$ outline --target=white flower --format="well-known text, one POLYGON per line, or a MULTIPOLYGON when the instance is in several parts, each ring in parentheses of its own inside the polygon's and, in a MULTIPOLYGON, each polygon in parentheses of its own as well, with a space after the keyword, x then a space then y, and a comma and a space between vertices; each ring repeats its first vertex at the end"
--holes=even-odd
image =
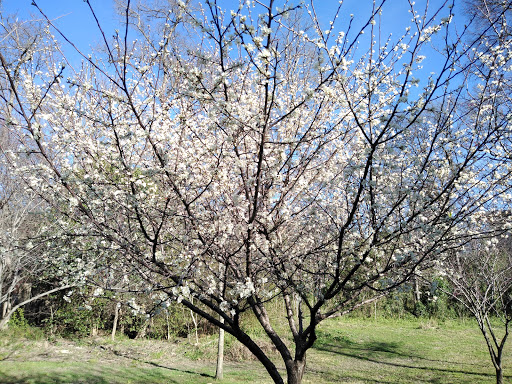
POLYGON ((253 39, 253 41, 256 47, 261 47, 263 39, 261 36, 255 36, 253 39))
POLYGON ((272 29, 265 26, 263 26, 262 28, 261 26, 261 31, 263 36, 266 36, 271 34, 272 30, 272 29))
POLYGON ((259 54, 258 56, 263 59, 267 59, 268 60, 271 56, 271 54, 269 50, 267 49, 263 49, 259 54))

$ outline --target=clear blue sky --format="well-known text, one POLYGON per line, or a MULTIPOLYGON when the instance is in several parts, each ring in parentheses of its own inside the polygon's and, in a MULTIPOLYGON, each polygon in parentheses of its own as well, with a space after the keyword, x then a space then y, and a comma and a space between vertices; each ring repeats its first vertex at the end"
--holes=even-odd
MULTIPOLYGON (((81 0, 35 0, 39 6, 72 41, 85 50, 99 38, 94 20, 85 2, 81 0)), ((408 6, 408 0, 388 0, 385 6, 384 19, 384 27, 396 34, 402 32, 404 28, 396 29, 402 27, 409 23, 410 16, 407 12, 408 6)), ((119 22, 119 17, 114 13, 112 0, 90 0, 93 7, 107 35, 111 37, 119 22)), ((32 0, 3 0, 3 9, 6 14, 17 13, 22 20, 33 15, 37 18, 41 17, 36 8, 31 5, 32 0)), ((354 14, 355 22, 359 23, 366 19, 371 8, 373 0, 345 0, 343 7, 343 14, 346 18, 350 13, 354 14)), ((324 22, 326 27, 338 4, 338 0, 317 0, 315 4, 320 20, 324 22)), ((234 9, 239 1, 233 0, 220 0, 219 5, 234 9)), ((444 0, 430 0, 430 6, 433 10, 440 3, 444 0)), ((420 8, 425 4, 427 0, 416 0, 416 5, 420 8)))
MULTIPOLYGON (((87 4, 82 0, 35 0, 38 5, 62 32, 84 53, 90 52, 91 48, 101 42, 101 37, 87 4)), ((409 5, 407 0, 388 0, 384 8, 382 23, 382 36, 385 40, 389 33, 393 33, 394 40, 404 33, 406 25, 410 25, 411 15, 408 11, 409 5)), ((373 0, 344 0, 342 17, 338 21, 338 28, 345 29, 350 18, 350 13, 354 15, 354 26, 360 26, 367 21, 373 4, 373 0)), ((116 29, 124 30, 119 27, 121 19, 115 12, 113 6, 114 0, 89 0, 94 9, 108 39, 110 39, 116 29)), ((3 10, 5 14, 17 14, 22 19, 42 17, 35 7, 31 5, 32 0, 3 0, 3 10)), ((338 0, 315 0, 315 6, 323 28, 327 29, 334 12, 338 5, 338 0)), ((81 60, 74 50, 64 42, 62 47, 68 58, 75 63, 81 60)), ((239 0, 218 0, 220 5, 228 9, 236 9, 239 0)), ((435 9, 445 0, 429 0, 431 10, 435 9)), ((418 11, 426 4, 427 0, 415 0, 418 11)), ((364 35, 360 37, 362 42, 369 37, 364 35)), ((297 4, 301 0, 296 0, 297 4)))
MULTIPOLYGON (((89 46, 94 45, 98 42, 100 37, 93 17, 86 3, 81 0, 36 0, 36 3, 55 24, 59 28, 80 48, 87 52, 89 51, 89 46)), ((109 0, 89 0, 92 5, 108 37, 112 36, 119 18, 115 14, 113 7, 113 1, 109 0)), ((5 14, 17 14, 21 20, 32 17, 38 19, 43 18, 36 8, 31 5, 32 0, 3 0, 3 10, 5 14)))

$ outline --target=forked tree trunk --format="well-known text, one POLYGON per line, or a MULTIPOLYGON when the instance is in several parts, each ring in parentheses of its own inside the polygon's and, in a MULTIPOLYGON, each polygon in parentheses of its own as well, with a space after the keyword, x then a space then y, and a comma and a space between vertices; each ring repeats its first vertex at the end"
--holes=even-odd
POLYGON ((306 360, 305 355, 302 360, 294 360, 286 363, 287 377, 287 384, 301 384, 305 371, 306 365, 306 360))
POLYGON ((496 384, 504 384, 503 377, 503 368, 502 364, 503 358, 503 352, 504 346, 509 334, 508 321, 505 327, 506 331, 503 337, 499 343, 496 338, 490 322, 487 316, 481 317, 476 316, 480 329, 483 335, 487 345, 496 373, 496 384), (486 329, 486 324, 488 329, 489 335, 486 329), (494 347, 491 339, 491 337, 494 342, 494 347))
POLYGON ((247 334, 241 332, 234 335, 238 341, 239 341, 249 349, 253 354, 262 364, 265 368, 275 384, 284 384, 284 382, 279 371, 275 365, 266 355, 261 349, 247 334))
POLYGON ((504 384, 503 373, 503 367, 502 363, 503 359, 503 351, 505 342, 508 335, 508 331, 507 333, 497 349, 498 352, 497 352, 495 360, 496 380, 496 384, 504 384))

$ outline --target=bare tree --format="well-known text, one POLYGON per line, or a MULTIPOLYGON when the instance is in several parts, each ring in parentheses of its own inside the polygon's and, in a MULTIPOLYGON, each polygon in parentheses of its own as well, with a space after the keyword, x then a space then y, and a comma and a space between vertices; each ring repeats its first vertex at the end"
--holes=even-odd
POLYGON ((478 34, 483 32, 493 45, 498 44, 505 39, 510 38, 510 31, 507 22, 512 12, 512 6, 509 1, 497 0, 464 0, 464 10, 474 24, 474 33, 478 34))
MULTIPOLYGON (((244 328, 240 316, 250 310, 284 361, 288 384, 301 383, 306 367, 306 352, 315 344, 317 324, 371 301, 409 280, 419 266, 437 260, 444 251, 457 249, 484 232, 468 230, 473 220, 486 220, 485 212, 509 200, 511 168, 501 160, 507 153, 502 141, 511 117, 501 109, 499 78, 505 69, 493 64, 511 50, 510 44, 482 54, 478 38, 468 43, 463 32, 452 33, 453 14, 447 1, 440 9, 409 7, 414 19, 399 38, 381 35, 379 27, 386 14, 385 0, 375 5, 360 26, 339 5, 331 24, 321 25, 312 1, 300 6, 271 0, 241 3, 236 10, 224 11, 215 0, 197 4, 178 2, 162 20, 159 39, 154 40, 154 24, 137 23, 129 2, 124 5, 125 25, 111 40, 104 31, 104 49, 95 56, 83 54, 83 67, 63 84, 64 60, 50 55, 44 72, 25 75, 18 84, 0 54, 2 73, 9 84, 2 99, 10 101, 9 118, 20 144, 35 151, 31 165, 15 171, 30 186, 41 185, 40 194, 60 215, 61 232, 70 238, 69 259, 78 258, 93 247, 108 251, 108 267, 128 268, 137 290, 164 295, 160 300, 175 300, 235 337, 259 359, 275 383, 285 382, 276 365, 244 328), (283 301, 288 332, 281 334, 276 324, 283 322, 267 313, 267 303, 273 300, 283 301), (140 40, 129 42, 132 25, 140 29, 140 40), (433 73, 425 77, 422 68, 427 62, 433 73), (284 341, 289 334, 293 340, 293 349, 284 341), (433 43, 441 53, 428 49, 433 43)), ((98 256, 97 263, 104 264, 107 258, 98 256)), ((91 263, 90 276, 98 269, 91 263)))
POLYGON ((503 384, 503 353, 505 344, 509 335, 512 318, 512 247, 510 239, 504 240, 491 239, 486 241, 470 243, 466 248, 447 259, 447 276, 454 286, 453 296, 469 310, 477 321, 479 327, 486 342, 496 373, 496 384, 503 384))

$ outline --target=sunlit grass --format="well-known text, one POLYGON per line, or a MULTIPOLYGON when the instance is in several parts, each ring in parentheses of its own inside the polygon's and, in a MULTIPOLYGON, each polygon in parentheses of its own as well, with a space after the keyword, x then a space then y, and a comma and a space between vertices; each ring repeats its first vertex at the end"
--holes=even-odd
MULTIPOLYGON (((495 383, 494 371, 484 342, 475 324, 471 321, 404 320, 348 318, 327 321, 319 327, 316 346, 308 352, 307 372, 303 382, 311 384, 342 383, 435 383, 444 384, 495 383)), ((74 348, 82 354, 74 358, 68 354, 59 361, 54 355, 45 360, 39 352, 43 342, 34 340, 14 343, 12 339, 0 336, 1 346, 0 383, 11 384, 66 384, 179 383, 214 383, 215 363, 214 359, 216 344, 214 336, 202 337, 198 346, 184 340, 177 344, 172 342, 122 339, 113 343, 102 339, 91 342, 83 341, 74 348)), ((224 383, 271 383, 265 369, 256 361, 238 350, 227 354, 238 361, 226 362, 224 383)), ((505 380, 512 380, 512 349, 510 344, 505 350, 505 380)), ((236 347, 236 343, 230 339, 228 350, 236 347)))

